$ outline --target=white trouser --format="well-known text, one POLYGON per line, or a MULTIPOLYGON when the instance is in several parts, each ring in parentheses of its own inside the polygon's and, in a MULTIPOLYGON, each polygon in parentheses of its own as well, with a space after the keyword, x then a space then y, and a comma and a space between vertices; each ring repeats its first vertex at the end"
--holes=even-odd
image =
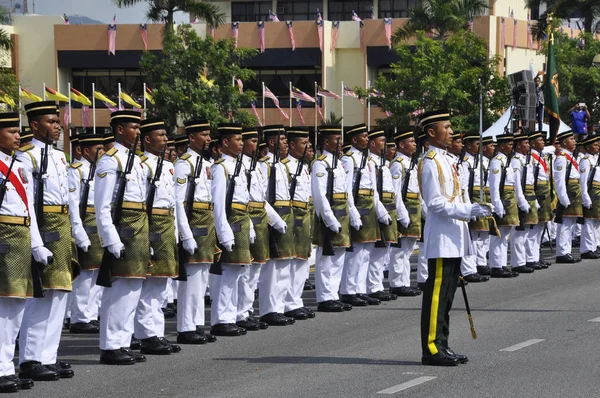
POLYGON ((168 279, 167 288, 167 303, 173 303, 175 299, 176 301, 177 299, 177 295, 178 285, 179 281, 170 278, 168 279))
POLYGON ((542 234, 544 230, 545 222, 541 222, 528 229, 526 247, 526 262, 535 262, 539 261, 540 257, 540 249, 542 237, 542 234))
POLYGON ((417 283, 425 283, 428 278, 428 263, 427 259, 424 254, 424 242, 416 242, 419 249, 418 261, 417 274, 417 283))
POLYGON ((46 290, 44 298, 28 298, 26 301, 19 341, 19 363, 30 361, 38 361, 45 365, 51 364, 55 364, 57 360, 57 352, 60 341, 67 302, 67 292, 51 290, 46 290))
POLYGON ((322 302, 339 299, 338 293, 340 286, 346 253, 345 248, 336 248, 333 256, 324 256, 322 253, 322 248, 318 246, 316 256, 315 283, 317 303, 322 302))
POLYGON ((13 360, 15 352, 15 343, 23 318, 26 303, 26 299, 12 298, 0 298, 0 376, 14 375, 15 372, 13 360))
POLYGON ((302 259, 294 259, 291 261, 290 272, 291 280, 286 290, 284 301, 284 312, 292 311, 296 309, 304 307, 302 296, 305 283, 309 275, 309 261, 302 259))
POLYGON ((388 245, 388 248, 385 256, 384 263, 384 271, 389 271, 390 264, 391 260, 391 245, 388 245))
POLYGON ((100 350, 113 350, 129 347, 134 331, 134 317, 140 296, 144 279, 136 278, 118 278, 112 282, 112 287, 103 290, 100 312, 100 350))
POLYGON ((527 241, 527 236, 529 229, 529 225, 525 225, 523 230, 517 230, 517 227, 513 227, 511 233, 510 239, 511 261, 511 265, 514 267, 525 266, 527 261, 526 251, 527 241))
POLYGON ((218 324, 234 324, 236 321, 238 302, 238 289, 239 281, 246 268, 239 265, 226 264, 222 264, 222 275, 209 274, 209 279, 211 288, 210 292, 212 301, 211 310, 211 325, 214 326, 218 324))
POLYGON ((572 233, 572 239, 577 238, 575 237, 581 236, 581 224, 576 223, 573 228, 572 233))
POLYGON ((388 279, 391 288, 406 287, 410 286, 410 257, 414 249, 417 238, 410 237, 406 238, 401 238, 400 243, 401 247, 392 246, 390 249, 390 262, 388 279))
POLYGON ((576 224, 576 217, 564 217, 562 224, 558 224, 557 228, 556 237, 556 256, 563 256, 571 253, 572 245, 573 230, 576 224))
MULTIPOLYGON (((551 239, 556 239, 557 233, 557 228, 558 224, 553 221, 549 221, 548 224, 548 228, 549 234, 551 239)), ((546 242, 547 240, 548 239, 544 238, 543 242, 546 242)))
MULTIPOLYGON (((367 270, 369 266, 370 258, 370 251, 373 247, 373 243, 353 243, 353 252, 346 252, 339 290, 342 295, 353 295, 359 293, 366 293, 366 280, 367 270)), ((339 248, 335 251, 342 250, 346 250, 342 248, 339 248)))
POLYGON ((508 246, 508 241, 510 232, 512 227, 508 226, 500 226, 498 227, 501 237, 494 236, 490 236, 489 263, 491 268, 501 268, 507 266, 508 246))
POLYGON ((489 250, 489 233, 484 231, 473 231, 472 235, 472 239, 476 253, 476 266, 487 266, 487 260, 486 255, 489 250))
POLYGON ((598 229, 598 225, 600 225, 600 220, 588 219, 586 218, 584 224, 581 229, 580 253, 584 253, 596 250, 597 246, 597 239, 596 232, 598 229))
POLYGON ((90 321, 98 319, 98 305, 100 293, 103 288, 102 286, 96 285, 96 281, 99 269, 92 270, 82 270, 80 274, 72 283, 72 291, 70 297, 71 323, 89 323, 90 321))
POLYGON ((210 265, 206 263, 186 263, 187 281, 179 281, 178 287, 177 324, 177 331, 180 332, 196 331, 196 326, 204 326, 205 320, 205 309, 204 298, 207 287, 209 276, 209 269, 210 265))
MULTIPOLYGON (((368 271, 366 281, 366 293, 369 294, 375 293, 384 290, 383 281, 383 274, 384 264, 389 244, 384 247, 372 247, 371 249, 370 262, 368 266, 368 271)), ((360 293, 364 293, 363 291, 359 291, 360 293)))
POLYGON ((148 277, 143 283, 140 299, 136 310, 134 328, 134 333, 136 338, 143 339, 153 337, 164 337, 165 320, 162 310, 166 305, 167 301, 167 286, 169 278, 161 277, 148 277))
POLYGON ((254 311, 253 304, 255 300, 255 292, 258 282, 259 277, 263 264, 257 263, 253 263, 252 265, 244 267, 242 276, 240 278, 238 284, 238 300, 236 321, 242 321, 251 316, 254 311))
POLYGON ((290 268, 292 259, 278 260, 268 260, 261 270, 258 283, 259 289, 259 313, 261 317, 270 313, 284 313, 284 298, 291 283, 290 268))

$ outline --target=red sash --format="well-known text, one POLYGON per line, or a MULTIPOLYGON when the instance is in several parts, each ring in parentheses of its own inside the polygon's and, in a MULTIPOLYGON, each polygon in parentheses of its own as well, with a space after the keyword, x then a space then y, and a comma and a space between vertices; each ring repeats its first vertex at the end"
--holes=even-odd
POLYGON ((534 159, 542 166, 547 176, 548 172, 548 167, 546 161, 538 155, 536 153, 532 152, 531 154, 534 159))
POLYGON ((578 165, 576 161, 568 154, 567 153, 563 153, 563 154, 566 158, 566 159, 570 161, 571 163, 575 168, 578 172, 578 165))
MULTIPOLYGON (((18 177, 17 177, 11 169, 10 175, 8 175, 8 179, 15 189, 22 200, 26 206, 29 212, 28 202, 26 193, 25 189, 22 184, 18 177)), ((6 176, 8 172, 8 166, 4 162, 0 160, 0 172, 6 176)))

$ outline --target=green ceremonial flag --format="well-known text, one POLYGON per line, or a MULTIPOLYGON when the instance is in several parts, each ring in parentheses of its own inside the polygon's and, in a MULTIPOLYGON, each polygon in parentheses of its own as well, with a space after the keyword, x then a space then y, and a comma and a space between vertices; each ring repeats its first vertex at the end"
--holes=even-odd
POLYGON ((546 71, 543 90, 544 92, 544 109, 548 120, 550 136, 550 142, 554 143, 560 124, 559 106, 558 105, 559 92, 558 73, 556 67, 554 37, 552 32, 549 33, 548 54, 546 65, 546 71))

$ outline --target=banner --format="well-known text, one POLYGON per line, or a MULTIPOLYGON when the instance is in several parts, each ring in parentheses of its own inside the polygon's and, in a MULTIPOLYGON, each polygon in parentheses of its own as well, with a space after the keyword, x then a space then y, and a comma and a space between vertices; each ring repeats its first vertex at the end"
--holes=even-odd
POLYGON ((392 18, 384 18, 385 33, 389 49, 391 50, 392 46, 392 40, 391 42, 392 32, 392 18))
POLYGON ((238 44, 239 28, 239 22, 232 22, 231 25, 231 32, 232 36, 234 39, 234 44, 237 49, 238 44))
POLYGON ((330 51, 331 53, 336 48, 338 36, 339 34, 340 21, 333 21, 332 26, 332 38, 331 42, 330 51))
POLYGON ((502 51, 504 51, 505 45, 505 18, 503 17, 501 17, 501 47, 502 51))
POLYGON ((260 51, 262 53, 264 53, 265 49, 265 33, 264 31, 265 25, 264 21, 259 21, 257 22, 258 30, 258 35, 259 39, 260 51))
POLYGON ((143 42, 144 48, 147 52, 148 49, 147 38, 148 37, 147 28, 147 24, 143 23, 141 24, 140 25, 140 29, 141 37, 143 42))
POLYGON ((116 32, 117 28, 116 23, 116 14, 113 18, 112 23, 108 25, 108 52, 109 56, 110 54, 115 55, 116 45, 116 32))
POLYGON ((317 19, 316 21, 318 34, 320 50, 323 51, 323 37, 324 23, 319 9, 317 9, 317 19))
POLYGON ((360 47, 362 52, 364 53, 366 49, 365 41, 365 37, 364 22, 362 21, 359 22, 360 28, 360 47))

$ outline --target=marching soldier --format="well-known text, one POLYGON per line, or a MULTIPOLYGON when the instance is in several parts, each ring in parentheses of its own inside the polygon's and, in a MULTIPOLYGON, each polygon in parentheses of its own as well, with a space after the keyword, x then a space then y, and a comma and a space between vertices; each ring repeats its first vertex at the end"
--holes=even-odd
POLYGON ((70 333, 99 333, 98 311, 102 287, 95 284, 104 251, 99 242, 96 222, 94 202, 95 169, 97 161, 104 151, 102 135, 92 134, 85 134, 78 137, 81 154, 80 161, 73 163, 69 169, 69 191, 70 217, 73 235, 78 246, 79 262, 81 269, 81 273, 73 282, 70 329, 70 333), (81 200, 86 200, 85 206, 81 206, 81 200))
POLYGON ((23 126, 22 129, 21 136, 20 147, 23 147, 27 145, 32 141, 33 137, 33 132, 30 127, 26 126, 23 126))
POLYGON ((424 285, 421 321, 421 337, 423 354, 422 361, 423 365, 452 366, 469 361, 466 356, 455 354, 448 346, 449 322, 449 313, 457 286, 459 277, 461 258, 470 253, 470 240, 467 223, 471 217, 490 216, 491 210, 485 205, 462 203, 461 190, 457 174, 446 154, 444 148, 450 145, 452 132, 448 111, 435 111, 421 114, 420 123, 430 143, 430 148, 419 166, 419 180, 424 201, 427 203, 428 212, 424 232, 424 244, 425 256, 428 260, 429 277, 424 285))
POLYGON ((179 135, 175 135, 173 138, 173 145, 175 149, 175 152, 176 158, 181 158, 187 152, 188 148, 188 135, 187 133, 179 135))
POLYGON ((556 212, 558 216, 562 212, 563 220, 556 216, 555 221, 558 225, 556 239, 556 263, 575 263, 581 260, 579 257, 574 257, 571 253, 573 231, 577 218, 583 216, 579 164, 574 158, 574 151, 576 147, 576 142, 572 130, 557 134, 557 140, 560 144, 562 148, 554 163, 554 184, 559 203, 556 212))
MULTIPOLYGON (((69 210, 67 163, 64 153, 52 147, 52 143, 59 139, 61 130, 57 105, 52 101, 30 103, 24 107, 34 136, 30 145, 21 148, 16 156, 21 162, 28 179, 35 177, 35 187, 38 228, 45 246, 53 255, 53 263, 43 271, 43 282, 44 296, 27 300, 20 336, 19 347, 20 377, 36 380, 56 380, 60 377, 67 378, 73 377, 74 373, 69 364, 57 362, 57 355, 67 303, 67 295, 72 289, 71 279, 77 275, 78 267, 68 212, 69 210), (37 202, 40 190, 43 190, 43 203, 37 202)), ((44 260, 48 257, 46 253, 39 257, 44 260)))
POLYGON ((100 313, 100 335, 101 363, 119 365, 143 362, 147 359, 142 355, 134 353, 130 348, 134 330, 134 315, 140 298, 143 282, 146 277, 150 256, 149 230, 145 204, 147 188, 147 175, 139 156, 130 153, 140 134, 140 114, 134 111, 122 110, 111 113, 111 127, 116 139, 114 147, 106 152, 99 160, 96 171, 94 198, 100 245, 106 249, 96 283, 107 286, 113 285, 103 290, 100 313), (120 224, 115 226, 110 209, 121 204, 115 193, 120 176, 128 170, 128 160, 132 160, 130 173, 126 176, 120 224), (100 281, 100 275, 104 275, 102 265, 109 267, 112 281, 100 281))
MULTIPOLYGON (((189 144, 186 152, 179 156, 174 168, 175 178, 176 217, 180 244, 183 249, 178 254, 186 258, 179 258, 179 264, 185 264, 185 276, 182 269, 179 270, 177 321, 177 343, 186 344, 203 344, 217 340, 213 335, 204 333, 202 327, 205 322, 205 304, 204 299, 209 277, 209 267, 212 263, 217 250, 211 189, 212 181, 212 160, 203 157, 211 142, 209 121, 204 120, 190 120, 184 123, 189 144), (191 210, 191 214, 186 214, 186 207, 191 210), (193 197, 192 206, 187 201, 193 197)), ((175 143, 180 143, 176 138, 175 143)))
POLYGON ((104 133, 103 140, 104 148, 105 152, 106 152, 113 148, 115 143, 115 136, 113 132, 112 131, 105 134, 104 133))
POLYGON ((165 124, 161 119, 151 118, 141 122, 140 131, 145 151, 141 159, 148 173, 150 184, 146 201, 150 232, 150 246, 152 250, 152 265, 143 284, 135 316, 134 333, 136 337, 141 340, 141 354, 162 355, 180 351, 180 347, 169 343, 164 336, 165 318, 162 309, 167 304, 167 297, 168 279, 178 276, 177 235, 176 231, 175 206, 174 169, 173 164, 165 160, 167 139, 165 124))
MULTIPOLYGON (((420 200, 421 204, 421 227, 418 240, 417 238, 417 246, 419 251, 417 269, 417 283, 420 290, 424 288, 425 283, 428 278, 428 261, 424 254, 425 253, 424 248, 423 234, 425 222, 427 215, 427 206, 421 194, 420 200)), ((417 147, 417 152, 418 156, 417 165, 424 158, 429 149, 429 142, 425 131, 421 129, 417 137, 418 146, 417 147)))
MULTIPOLYGON (((483 137, 481 141, 483 156, 481 160, 483 164, 483 170, 484 192, 487 199, 486 200, 491 201, 491 198, 488 178, 489 174, 489 166, 492 159, 494 158, 496 150, 496 143, 493 136, 483 137)), ((483 242, 476 241, 475 243, 481 243, 476 246, 477 254, 478 273, 483 276, 488 276, 492 273, 488 264, 487 255, 489 253, 490 245, 490 235, 488 235, 483 242)))
POLYGON ((68 138, 70 139, 69 140, 72 148, 71 163, 74 163, 81 160, 82 156, 82 150, 80 145, 79 136, 76 132, 68 138))
POLYGON ((600 146, 600 135, 590 135, 583 143, 586 149, 586 156, 583 157, 580 163, 582 199, 583 211, 585 221, 582 227, 580 249, 582 259, 596 259, 600 258, 600 253, 597 252, 598 234, 598 230, 600 226, 600 206, 597 204, 600 199, 600 176, 597 171, 600 146))

